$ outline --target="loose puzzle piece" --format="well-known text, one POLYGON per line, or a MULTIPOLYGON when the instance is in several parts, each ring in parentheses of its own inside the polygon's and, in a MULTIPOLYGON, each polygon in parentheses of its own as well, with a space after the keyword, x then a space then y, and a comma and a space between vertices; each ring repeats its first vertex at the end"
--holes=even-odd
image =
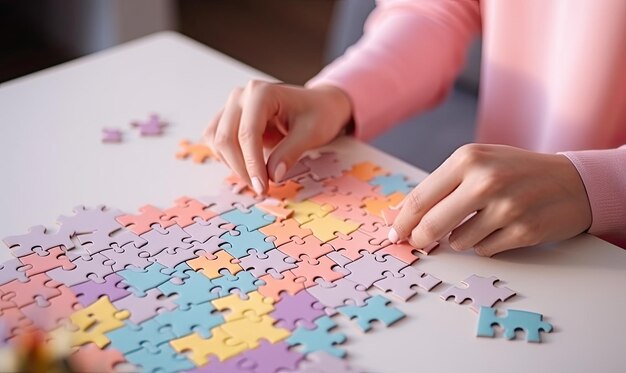
POLYGON ((380 295, 377 295, 366 300, 366 305, 362 306, 357 306, 349 305, 338 308, 338 311, 352 319, 356 318, 358 326, 365 332, 369 331, 371 328, 371 323, 374 321, 382 322, 385 326, 389 326, 392 324, 405 317, 405 314, 396 308, 389 305, 390 301, 386 298, 380 295))
POLYGON ((270 181, 267 193, 268 197, 274 198, 278 200, 284 200, 293 199, 297 195, 298 191, 304 187, 296 182, 292 180, 288 180, 280 183, 275 183, 270 181))
POLYGON ((301 345, 303 354, 319 351, 323 351, 337 357, 345 357, 346 351, 335 346, 344 342, 348 338, 342 333, 330 333, 330 330, 336 327, 335 321, 326 316, 315 319, 316 329, 308 329, 300 325, 286 341, 290 346, 301 345))
POLYGON ((143 234, 152 230, 152 224, 158 224, 163 228, 169 227, 175 224, 175 221, 166 219, 165 217, 166 213, 163 211, 151 205, 145 205, 139 209, 140 214, 136 215, 130 215, 130 214, 118 216, 116 220, 125 227, 137 235, 143 234))
POLYGON ((301 161, 304 165, 310 168, 311 175, 317 180, 324 180, 330 178, 335 178, 341 176, 343 172, 343 165, 340 163, 336 153, 328 152, 322 152, 318 157, 314 158, 307 156, 304 157, 301 161))
POLYGON ((102 142, 107 143, 118 143, 122 141, 122 131, 118 129, 104 128, 102 130, 102 142))
POLYGON ((412 287, 419 287, 427 291, 431 290, 436 286, 442 282, 435 277, 418 270, 413 267, 407 267, 396 273, 388 271, 384 272, 385 278, 374 283, 374 286, 386 292, 390 292, 401 299, 405 301, 413 296, 418 292, 412 287))
POLYGON ((72 341, 74 346, 78 346, 92 342, 101 348, 105 347, 111 341, 106 337, 105 333, 112 331, 123 326, 123 320, 127 319, 131 314, 127 311, 118 311, 110 302, 106 296, 100 298, 95 302, 87 307, 77 311, 70 316, 70 321, 80 329, 72 332, 72 341))
POLYGON ((131 122, 131 126, 139 129, 141 136, 159 136, 163 133, 163 129, 167 124, 161 120, 159 116, 155 114, 151 114, 146 121, 137 121, 131 122))
POLYGON ((278 321, 277 325, 285 328, 289 330, 294 330, 297 326, 298 322, 307 327, 312 329, 315 328, 314 320, 324 315, 324 311, 319 307, 315 308, 314 305, 319 301, 307 292, 300 292, 294 295, 285 295, 281 301, 276 304, 276 309, 269 315, 278 321))
POLYGON ((496 287, 494 284, 500 280, 494 276, 487 278, 476 275, 472 275, 461 282, 467 287, 461 288, 452 286, 441 294, 441 297, 444 301, 454 296, 456 304, 460 304, 468 299, 472 301, 471 309, 477 312, 482 307, 492 307, 498 301, 505 301, 517 293, 508 288, 504 287, 496 287))
POLYGON ((504 335, 507 340, 515 339, 516 331, 523 330, 526 334, 526 341, 541 343, 540 330, 547 333, 551 332, 553 328, 551 324, 543 321, 543 317, 541 314, 525 311, 508 309, 505 316, 500 317, 496 316, 496 309, 483 306, 480 309, 478 325, 477 336, 484 337, 494 337, 495 333, 493 329, 493 325, 498 325, 504 329, 504 335))
POLYGON ((212 337, 207 339, 203 338, 197 333, 190 334, 184 337, 172 340, 169 342, 175 351, 182 354, 190 353, 186 355, 198 366, 207 364, 209 355, 214 355, 221 361, 228 359, 248 349, 247 344, 233 337, 220 327, 217 327, 211 330, 212 337))
POLYGON ((207 146, 201 143, 193 143, 188 140, 182 140, 178 143, 181 148, 181 150, 176 154, 176 158, 181 159, 185 159, 190 157, 196 163, 202 164, 209 159, 216 158, 212 150, 207 146))
POLYGON ((279 220, 283 220, 289 218, 293 213, 293 211, 285 207, 283 202, 275 199, 267 198, 262 202, 256 205, 257 208, 270 215, 274 216, 279 220))

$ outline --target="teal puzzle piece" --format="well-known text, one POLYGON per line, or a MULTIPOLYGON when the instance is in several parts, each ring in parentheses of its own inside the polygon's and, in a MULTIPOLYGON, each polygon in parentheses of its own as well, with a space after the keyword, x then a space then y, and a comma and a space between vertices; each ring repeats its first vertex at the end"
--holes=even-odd
POLYGON ((152 319, 150 319, 138 325, 125 320, 124 327, 106 333, 107 338, 109 338, 113 347, 125 354, 142 349, 142 343, 147 342, 157 345, 168 341, 176 337, 168 328, 152 319))
POLYGON ((193 305, 187 309, 176 309, 170 312, 165 312, 155 317, 155 322, 161 325, 170 327, 172 332, 177 338, 185 336, 194 332, 198 332, 203 338, 207 339, 212 336, 211 329, 224 323, 225 320, 222 314, 217 313, 212 303, 208 302, 193 305))
POLYGON ((174 299, 174 303, 178 304, 179 308, 186 309, 193 304, 198 304, 210 301, 218 297, 216 293, 211 290, 217 286, 212 280, 200 273, 195 271, 189 267, 189 270, 185 270, 184 273, 187 277, 180 285, 169 281, 159 285, 158 288, 166 297, 176 293, 179 296, 174 299))
POLYGON ((230 295, 231 291, 237 289, 242 294, 248 293, 257 290, 259 286, 266 284, 263 280, 258 279, 248 271, 241 271, 234 275, 228 273, 212 280, 214 285, 220 287, 218 294, 220 298, 230 295))
POLYGON ((221 217, 227 221, 237 225, 245 225, 250 231, 257 230, 274 222, 277 218, 253 206, 249 210, 249 212, 244 212, 239 209, 235 209, 222 214, 221 217))
POLYGON ((388 326, 405 317, 405 314, 393 306, 389 306, 390 300, 380 295, 377 295, 366 300, 365 305, 361 306, 348 305, 337 308, 338 311, 352 319, 356 318, 358 326, 365 332, 369 331, 371 328, 371 323, 374 321, 379 321, 388 326))
POLYGON ((234 236, 230 231, 222 235, 220 238, 224 240, 229 244, 222 244, 223 249, 234 257, 238 259, 243 257, 249 255, 248 250, 255 249, 259 254, 263 254, 275 247, 272 241, 266 241, 267 236, 257 230, 250 230, 244 226, 238 226, 234 229, 240 234, 234 236))
POLYGON ((494 337, 495 333, 493 329, 493 325, 498 325, 504 329, 504 337, 509 340, 515 339, 515 331, 520 330, 526 331, 526 341, 539 343, 541 342, 540 333, 541 330, 547 333, 551 332, 553 328, 551 324, 543 321, 543 316, 540 314, 526 311, 516 310, 507 310, 506 316, 500 317, 496 316, 496 309, 482 306, 480 310, 478 325, 477 336, 482 337, 494 337))
POLYGON ((408 194, 412 190, 415 185, 410 184, 407 180, 405 176, 401 174, 394 174, 392 175, 384 175, 378 176, 374 178, 369 182, 371 185, 378 186, 382 189, 380 191, 383 195, 388 196, 396 192, 399 192, 403 194, 408 194))
POLYGON ((141 297, 145 296, 147 290, 155 288, 171 279, 170 275, 164 274, 161 270, 173 270, 156 262, 142 270, 132 269, 127 269, 117 272, 120 276, 124 278, 124 283, 130 286, 130 290, 136 295, 141 297))

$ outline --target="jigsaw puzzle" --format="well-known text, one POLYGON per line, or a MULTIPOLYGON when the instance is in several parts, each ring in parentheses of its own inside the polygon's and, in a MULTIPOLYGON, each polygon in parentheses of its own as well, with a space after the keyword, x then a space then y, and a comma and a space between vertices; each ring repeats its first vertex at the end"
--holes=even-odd
MULTIPOLYGON (((427 255, 436 245, 418 252, 405 243, 393 244, 386 240, 387 223, 394 218, 392 210, 416 183, 401 175, 389 172, 370 162, 344 166, 334 153, 327 152, 302 158, 279 183, 271 183, 267 198, 259 198, 233 175, 226 180, 227 186, 216 196, 180 197, 167 209, 145 204, 136 214, 102 206, 75 208, 72 215, 58 217, 56 230, 36 225, 27 233, 2 240, 15 258, 0 264, 0 314, 4 332, 1 343, 9 346, 38 328, 48 333, 50 341, 70 341, 75 359, 84 359, 87 354, 104 365, 102 370, 113 371, 118 363, 129 363, 144 371, 188 371, 223 372, 230 371, 274 373, 282 368, 297 372, 353 372, 340 345, 347 339, 343 333, 331 331, 337 325, 331 317, 346 317, 366 332, 373 320, 389 326, 405 315, 383 295, 371 296, 372 286, 405 301, 420 291, 429 292, 442 281, 418 269, 419 255, 427 255)), ((494 287, 495 277, 485 279, 474 275, 465 281, 469 289, 452 288, 441 295, 446 299, 455 295, 457 302, 472 298, 474 308, 506 299, 515 293, 507 289, 494 287)), ((531 341, 537 329, 550 330, 541 320, 511 310, 506 318, 498 318, 482 310, 478 335, 487 335, 495 322, 509 331, 524 327, 531 341)), ((200 144, 181 142, 182 150, 176 156, 201 163, 214 156, 200 144)), ((164 125, 157 116, 135 124, 143 135, 157 135, 164 125)))

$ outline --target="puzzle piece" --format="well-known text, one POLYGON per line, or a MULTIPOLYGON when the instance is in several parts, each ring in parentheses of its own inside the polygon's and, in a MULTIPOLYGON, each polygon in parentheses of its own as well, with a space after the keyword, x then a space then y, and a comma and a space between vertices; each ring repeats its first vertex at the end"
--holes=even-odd
POLYGON ((347 305, 348 301, 358 306, 366 305, 365 300, 371 297, 365 287, 345 278, 343 278, 331 283, 318 280, 315 285, 305 290, 326 307, 335 308, 347 305))
POLYGON ((106 337, 110 340, 113 347, 125 354, 142 349, 142 343, 149 342, 154 345, 159 345, 176 337, 176 335, 170 330, 168 326, 158 323, 154 318, 138 325, 128 321, 125 321, 122 327, 116 329, 106 333, 106 337))
POLYGON ((48 251, 40 250, 29 255, 21 257, 18 261, 22 261, 18 265, 26 265, 25 274, 29 277, 46 272, 53 269, 61 267, 64 270, 68 271, 73 269, 77 266, 71 262, 67 257, 61 246, 60 246, 49 249, 48 251))
POLYGON ((79 310, 70 316, 70 321, 80 329, 72 332, 72 342, 73 346, 79 346, 91 342, 95 343, 98 347, 102 348, 109 344, 110 340, 106 337, 105 333, 112 331, 123 326, 123 320, 127 319, 131 314, 127 311, 118 311, 110 302, 106 296, 100 298, 95 302, 87 307, 79 310))
POLYGON ((104 128, 102 130, 102 142, 105 143, 118 143, 122 141, 122 132, 120 129, 104 128))
POLYGON ((313 259, 315 259, 334 251, 333 246, 327 243, 323 243, 316 236, 310 235, 303 238, 301 238, 294 236, 291 241, 278 247, 278 250, 293 258, 298 258, 304 254, 313 259))
POLYGON ((156 287, 165 295, 169 296, 175 293, 179 296, 173 301, 180 306, 178 308, 186 309, 190 307, 190 305, 197 305, 217 298, 217 294, 211 291, 219 285, 210 279, 200 273, 191 270, 183 272, 188 276, 181 284, 176 284, 171 281, 164 282, 156 287))
POLYGON ((120 284, 124 279, 115 272, 104 277, 104 283, 97 283, 92 281, 88 281, 72 286, 71 289, 76 295, 79 301, 83 306, 87 306, 95 301, 102 296, 107 296, 112 303, 131 294, 130 292, 120 285, 120 284))
POLYGON ((319 180, 324 180, 330 178, 335 178, 341 176, 344 170, 342 164, 340 163, 336 153, 332 152, 322 152, 315 158, 306 155, 301 161, 306 167, 310 168, 310 172, 314 179, 319 180))
POLYGON ((364 206, 363 208, 370 214, 378 217, 383 218, 382 211, 392 207, 394 207, 401 203, 405 196, 404 194, 397 192, 384 197, 378 196, 370 197, 363 199, 364 206))
MULTIPOLYGON (((232 224, 223 219, 220 215, 217 215, 205 221, 200 218, 194 218, 194 223, 182 228, 192 237, 187 241, 191 242, 196 241, 202 243, 206 242, 213 237, 218 238, 229 230, 235 228, 232 224)), ((221 243, 222 241, 217 243, 221 243)))
POLYGON ((243 212, 238 209, 231 210, 221 215, 223 219, 236 225, 241 225, 246 226, 249 231, 257 230, 258 229, 271 224, 276 220, 276 217, 265 213, 254 206, 249 209, 249 212, 243 212))
POLYGON ((355 164, 350 171, 346 173, 362 181, 368 182, 377 176, 384 175, 388 174, 388 172, 379 166, 371 162, 360 162, 362 163, 355 164))
POLYGON ((405 314, 393 306, 389 306, 390 301, 386 298, 380 295, 375 295, 365 301, 367 305, 361 306, 357 306, 349 305, 338 308, 338 311, 352 319, 356 318, 358 326, 365 332, 369 331, 371 328, 371 323, 374 321, 382 322, 385 326, 389 326, 401 319, 405 317, 405 314))
POLYGON ((159 311, 171 311, 177 308, 177 306, 172 300, 173 296, 167 297, 159 290, 155 288, 146 291, 144 296, 138 296, 131 294, 112 303, 118 310, 127 310, 131 313, 128 321, 135 324, 140 324, 156 316, 159 311))
POLYGON ((297 182, 303 187, 298 192, 292 199, 296 203, 302 202, 308 200, 325 192, 326 188, 322 182, 314 179, 310 175, 298 179, 297 182))
POLYGON ((401 193, 406 195, 416 186, 409 183, 404 175, 398 174, 393 174, 391 175, 380 175, 375 177, 371 180, 369 182, 371 185, 380 187, 380 191, 383 195, 388 196, 395 193, 401 193))
POLYGON ((169 343, 175 351, 182 354, 189 352, 188 357, 192 361, 199 367, 208 363, 208 357, 213 354, 221 361, 228 359, 248 349, 248 346, 243 342, 233 337, 220 327, 217 327, 211 330, 212 336, 207 339, 203 338, 197 333, 190 334, 184 337, 172 340, 169 343))
POLYGON ((44 305, 38 302, 34 302, 19 309, 28 319, 32 320, 33 324, 44 331, 50 331, 56 328, 61 321, 68 319, 76 311, 83 308, 74 294, 68 287, 60 285, 57 289, 61 294, 51 298, 50 297, 44 305))
POLYGON ((94 344, 89 343, 78 349, 71 355, 69 357, 70 366, 75 367, 79 367, 80 371, 87 372, 94 372, 113 373, 117 371, 117 365, 127 362, 123 354, 117 350, 113 349, 100 349, 94 344))
POLYGON ((260 316, 268 314, 274 310, 274 299, 267 297, 265 297, 257 291, 254 291, 247 294, 247 299, 243 299, 237 294, 233 294, 213 300, 212 303, 216 309, 221 311, 230 310, 230 312, 225 316, 225 320, 230 322, 231 321, 243 318, 247 312, 254 314, 252 315, 260 316))
POLYGON ((359 251, 364 250, 372 254, 380 250, 383 246, 379 244, 375 244, 371 236, 359 231, 355 231, 347 235, 342 233, 336 234, 337 238, 328 243, 338 252, 352 261, 359 259, 363 255, 359 251))
POLYGON ((386 271, 398 272, 407 265, 396 258, 389 256, 383 256, 370 253, 364 250, 361 251, 362 257, 346 265, 345 269, 351 272, 346 278, 356 283, 363 285, 366 289, 373 285, 377 281, 382 280, 384 277, 383 273, 386 271))
POLYGON ((296 260, 288 256, 279 250, 275 249, 271 249, 264 254, 257 253, 252 249, 250 255, 241 258, 241 267, 245 270, 251 272, 255 277, 260 277, 268 273, 268 270, 273 269, 280 273, 284 272, 290 269, 296 268, 296 260))
POLYGON ((161 271, 167 268, 160 264, 155 262, 143 270, 127 269, 117 272, 123 278, 125 283, 131 287, 129 289, 137 296, 145 296, 147 290, 156 288, 160 285, 170 280, 170 275, 166 275, 161 271))
POLYGON ((259 229, 262 233, 269 237, 274 237, 273 244, 278 247, 286 243, 291 242, 294 237, 302 239, 311 235, 312 231, 308 229, 303 229, 297 221, 292 218, 281 221, 277 221, 269 225, 259 229))
POLYGON ((313 306, 319 301, 307 292, 300 292, 294 295, 285 295, 282 300, 275 305, 275 310, 269 315, 278 321, 277 325, 293 331, 297 326, 298 322, 310 329, 316 328, 314 322, 317 318, 325 315, 324 311, 320 307, 316 308, 313 306))
POLYGON ((115 245, 110 249, 102 251, 101 254, 114 262, 111 266, 115 272, 129 268, 133 268, 136 270, 142 270, 150 266, 153 262, 149 260, 150 255, 148 252, 137 249, 131 244, 128 244, 120 247, 115 245))
POLYGON ((216 213, 210 210, 208 206, 195 199, 184 196, 179 198, 175 202, 175 206, 165 210, 162 218, 168 220, 173 220, 179 227, 184 228, 195 223, 199 219, 203 221, 207 221, 216 215, 216 213))
POLYGON ((309 172, 311 170, 302 162, 302 158, 293 165, 288 169, 283 177, 283 179, 278 181, 281 182, 301 176, 309 172))
POLYGON ((71 261, 75 267, 69 270, 59 267, 46 272, 49 276, 51 278, 69 287, 82 283, 91 279, 100 283, 104 282, 104 278, 108 275, 114 272, 112 267, 113 261, 99 253, 86 258, 84 258, 79 256, 71 261))
POLYGON ((3 240, 6 245, 10 248, 13 255, 19 258, 33 253, 35 248, 39 247, 43 250, 46 251, 54 247, 62 246, 68 249, 75 247, 69 236, 60 232, 53 233, 48 232, 47 228, 41 225, 37 225, 30 228, 28 233, 21 235, 5 237, 3 240))
MULTIPOLYGON (((27 278, 26 274, 27 270, 24 263, 18 258, 13 258, 0 264, 0 285, 3 285, 14 280, 17 280, 22 282, 26 282, 27 278)), ((38 255, 36 254, 29 254, 32 255, 38 255)))
POLYGON ((194 368, 194 364, 187 358, 178 354, 167 344, 162 344, 153 349, 142 348, 141 350, 135 351, 126 355, 128 361, 140 367, 142 372, 173 372, 189 370, 194 368))
POLYGON ((551 324, 543 321, 543 317, 541 314, 525 311, 508 309, 505 316, 500 317, 496 316, 496 309, 483 306, 480 309, 477 333, 478 337, 494 337, 495 333, 492 327, 497 324, 504 329, 504 335, 507 340, 515 339, 515 332, 522 329, 526 334, 526 341, 541 343, 540 330, 550 334, 553 328, 551 324))
POLYGON ((476 312, 482 307, 492 307, 498 301, 505 301, 517 293, 508 288, 504 287, 496 287, 494 284, 500 280, 494 276, 487 278, 476 275, 472 275, 461 282, 467 287, 461 288, 452 286, 446 290, 441 295, 441 299, 446 300, 454 296, 456 304, 460 304, 466 300, 472 300, 471 309, 476 312))
POLYGON ((214 254, 203 255, 191 260, 187 260, 187 264, 192 268, 210 279, 220 277, 220 270, 227 269, 231 274, 235 274, 242 270, 243 270, 238 259, 233 258, 229 253, 223 250, 219 250, 214 254))
POLYGON ((330 330, 336 327, 335 321, 326 316, 315 319, 316 329, 308 329, 302 326, 298 327, 286 341, 290 346, 298 345, 302 345, 302 353, 306 355, 312 352, 320 351, 324 351, 331 355, 342 358, 346 355, 346 351, 334 346, 344 342, 348 338, 342 333, 330 333, 330 330))
POLYGON ((300 202, 290 202, 286 204, 286 208, 293 210, 292 218, 300 224, 303 224, 309 222, 315 218, 315 217, 320 218, 324 217, 330 213, 333 209, 332 207, 320 205, 308 200, 300 202))
POLYGON ((385 278, 374 283, 374 286, 386 292, 390 292, 401 299, 406 301, 418 292, 412 288, 416 286, 421 288, 427 291, 431 291, 436 286, 442 282, 435 277, 418 270, 413 267, 405 267, 396 274, 390 271, 384 272, 385 278))
POLYGON ((342 273, 334 270, 337 264, 325 255, 316 259, 310 258, 306 254, 300 256, 300 262, 298 262, 298 267, 290 270, 296 277, 302 277, 306 279, 303 284, 307 288, 315 285, 315 278, 321 278, 328 282, 332 282, 346 276, 342 273))
POLYGON ((268 238, 263 233, 257 230, 250 231, 244 226, 238 226, 232 231, 228 232, 220 237, 229 244, 222 248, 234 257, 239 259, 249 254, 247 250, 254 249, 259 253, 263 254, 275 247, 271 241, 265 240, 268 238))
POLYGON ((279 274, 275 277, 271 273, 260 277, 264 284, 259 286, 258 290, 261 295, 272 298, 275 302, 279 302, 283 298, 284 294, 294 295, 305 289, 304 285, 305 277, 298 277, 290 271, 287 271, 279 274))
POLYGON ((140 249, 147 252, 152 256, 155 256, 165 249, 171 254, 175 254, 176 249, 184 249, 182 250, 190 249, 194 245, 187 241, 190 239, 190 235, 179 226, 175 224, 161 230, 154 229, 143 234, 142 237, 144 238, 149 242, 140 249))
POLYGON ((53 280, 44 273, 41 274, 30 276, 27 282, 22 282, 18 280, 15 280, 1 286, 0 285, 0 290, 3 294, 1 299, 13 302, 18 308, 21 308, 36 301, 35 297, 39 296, 46 300, 62 294, 58 289, 61 284, 53 280))
MULTIPOLYGON (((304 356, 296 351, 291 350, 285 342, 271 343, 261 339, 257 348, 245 352, 239 357, 238 365, 248 367, 254 372, 277 372, 285 370, 294 371, 304 356)), ((221 369, 217 368, 216 372, 233 372, 233 370, 221 369)))
POLYGON ((225 320, 224 316, 216 312, 213 304, 209 302, 204 303, 194 304, 184 309, 179 308, 167 313, 163 313, 155 317, 153 320, 158 323, 165 326, 169 326, 175 337, 182 337, 195 331, 205 338, 211 337, 211 330, 215 327, 224 324, 225 320))
POLYGON ((221 326, 224 331, 236 339, 241 341, 247 344, 248 348, 255 348, 259 346, 260 340, 265 339, 272 343, 276 343, 287 338, 290 334, 289 330, 275 326, 276 320, 267 315, 257 316, 246 312, 245 317, 229 321, 221 326))
POLYGON ((231 291, 236 290, 241 294, 249 293, 258 289, 258 287, 264 284, 264 282, 256 278, 250 272, 242 271, 235 274, 237 275, 228 274, 212 280, 213 284, 217 287, 219 287, 219 297, 224 297, 230 295, 231 291))
POLYGON ((180 151, 176 153, 176 158, 181 159, 186 159, 190 157, 196 163, 201 164, 208 160, 216 157, 211 148, 201 143, 193 143, 190 141, 185 139, 178 142, 181 149, 180 151))
POLYGON ((139 129, 141 136, 160 136, 162 133, 164 128, 167 124, 161 120, 157 114, 151 114, 146 121, 137 121, 131 122, 131 126, 139 129))
POLYGON ((278 200, 284 200, 293 199, 297 195, 298 191, 304 187, 296 182, 292 180, 288 180, 280 183, 275 183, 270 181, 267 193, 268 197, 274 198, 278 200))
POLYGON ((332 213, 320 218, 318 217, 302 225, 303 228, 310 229, 316 237, 323 242, 327 242, 336 238, 336 233, 338 232, 347 235, 355 231, 359 228, 359 224, 347 221, 344 221, 336 217, 332 213))
POLYGON ((257 208, 268 214, 275 216, 277 219, 282 220, 289 218, 293 213, 293 211, 284 207, 284 205, 282 201, 270 198, 267 198, 262 202, 256 205, 257 208))

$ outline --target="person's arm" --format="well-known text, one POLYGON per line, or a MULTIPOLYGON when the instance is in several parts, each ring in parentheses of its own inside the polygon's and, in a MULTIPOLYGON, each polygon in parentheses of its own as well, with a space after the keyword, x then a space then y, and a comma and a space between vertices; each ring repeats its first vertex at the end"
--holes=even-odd
POLYGON ((592 214, 592 223, 588 233, 607 238, 621 245, 626 244, 626 145, 616 149, 576 151, 562 153, 573 163, 579 173, 587 192, 592 214))
POLYGON ((445 98, 464 62, 467 49, 472 39, 481 30, 481 18, 478 0, 377 0, 377 6, 366 22, 364 36, 341 57, 333 62, 307 83, 308 87, 331 85, 341 89, 351 98, 356 137, 368 140, 401 120, 417 112, 433 107, 445 98))

